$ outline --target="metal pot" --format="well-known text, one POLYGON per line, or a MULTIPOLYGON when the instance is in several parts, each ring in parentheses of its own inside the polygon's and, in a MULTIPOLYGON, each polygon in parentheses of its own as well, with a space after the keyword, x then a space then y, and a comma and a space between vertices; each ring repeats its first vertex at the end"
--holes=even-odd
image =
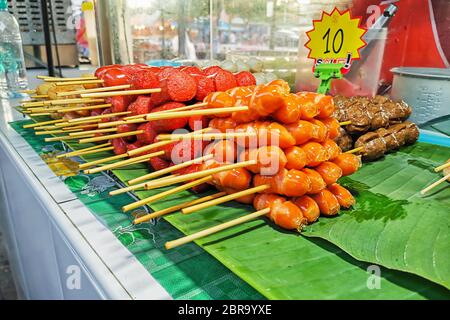
POLYGON ((411 106, 413 110, 410 120, 420 125, 437 118, 450 114, 450 69, 401 67, 390 69, 394 74, 393 85, 391 94, 392 100, 403 100, 411 106))

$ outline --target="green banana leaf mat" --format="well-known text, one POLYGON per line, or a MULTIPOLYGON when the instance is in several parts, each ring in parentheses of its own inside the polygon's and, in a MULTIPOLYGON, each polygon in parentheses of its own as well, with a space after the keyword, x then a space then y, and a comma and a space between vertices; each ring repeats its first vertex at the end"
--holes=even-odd
MULTIPOLYGON (((137 232, 141 236, 136 240, 136 230, 130 231, 132 215, 139 213, 123 214, 120 207, 133 201, 128 195, 108 197, 107 192, 117 187, 112 187, 100 194, 103 200, 89 201, 86 188, 70 187, 88 207, 122 242, 169 292, 174 298, 223 299, 259 299, 265 297, 271 299, 450 299, 450 238, 450 190, 445 184, 426 196, 420 196, 418 191, 439 177, 432 169, 450 158, 450 148, 422 143, 417 143, 375 162, 367 163, 355 174, 339 181, 355 195, 357 203, 351 210, 343 211, 338 217, 321 219, 316 223, 306 228, 302 235, 280 229, 264 218, 249 222, 196 241, 197 245, 192 244, 166 251, 163 247, 164 242, 182 236, 172 226, 187 235, 255 211, 252 207, 233 202, 211 208, 189 215, 177 213, 164 217, 154 225, 148 224, 137 232), (171 268, 161 268, 161 261, 172 260, 171 268), (105 202, 109 203, 109 210, 104 210, 105 202)), ((149 206, 153 210, 158 210, 200 197, 186 190, 149 206)), ((143 164, 112 171, 119 180, 126 181, 149 172, 143 164)), ((34 148, 39 151, 45 143, 42 138, 22 128, 23 121, 10 124, 32 145, 42 144, 34 148)), ((138 198, 146 198, 171 187, 135 192, 138 198)), ((105 157, 105 153, 83 157, 86 162, 105 157)), ((92 179, 92 175, 79 175, 65 180, 92 179)), ((68 142, 69 146, 74 150, 90 146, 68 142)), ((94 183, 91 188, 103 188, 94 183)))

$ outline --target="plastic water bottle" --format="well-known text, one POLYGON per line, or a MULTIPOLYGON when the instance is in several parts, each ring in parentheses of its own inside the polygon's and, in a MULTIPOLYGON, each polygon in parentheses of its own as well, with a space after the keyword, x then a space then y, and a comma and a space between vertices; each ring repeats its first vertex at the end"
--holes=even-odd
POLYGON ((20 97, 21 95, 18 91, 26 89, 28 85, 27 81, 24 57, 22 47, 22 43, 19 26, 14 16, 7 11, 7 0, 0 0, 0 94, 2 98, 11 98, 20 97))

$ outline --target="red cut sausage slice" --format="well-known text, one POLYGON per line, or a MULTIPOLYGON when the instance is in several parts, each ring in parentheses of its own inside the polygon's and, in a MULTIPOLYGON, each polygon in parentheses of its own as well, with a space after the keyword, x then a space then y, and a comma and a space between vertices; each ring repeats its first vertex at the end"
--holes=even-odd
POLYGON ((122 85, 131 84, 132 80, 130 75, 119 68, 109 68, 102 76, 103 81, 104 79, 104 86, 106 87, 122 85))
POLYGON ((175 71, 170 74, 167 79, 167 90, 169 97, 170 95, 171 100, 179 102, 184 102, 192 100, 195 96, 197 92, 197 84, 193 77, 186 73, 182 71, 175 71))
POLYGON ((156 171, 158 171, 169 167, 172 165, 171 162, 166 160, 159 157, 154 157, 149 159, 149 163, 152 168, 156 171))
MULTIPOLYGON (((117 133, 125 133, 135 131, 137 130, 137 125, 133 124, 122 124, 117 126, 117 133)), ((123 139, 128 142, 132 142, 136 140, 136 137, 134 136, 127 136, 129 137, 124 137, 123 139)))
MULTIPOLYGON (((190 118, 184 117, 179 118, 169 119, 164 119, 152 121, 154 130, 159 133, 164 132, 171 132, 178 129, 185 127, 189 119, 190 118)), ((186 106, 182 103, 174 102, 170 102, 158 107, 154 108, 151 113, 155 112, 174 109, 186 106)))
POLYGON ((207 95, 208 96, 211 93, 215 91, 215 84, 213 79, 201 74, 195 74, 197 75, 193 75, 194 79, 196 82, 197 88, 196 92, 195 99, 199 101, 203 101, 207 95))
POLYGON ((141 134, 138 134, 137 136, 137 140, 144 144, 151 144, 154 140, 157 134, 153 127, 152 123, 150 121, 149 123, 145 123, 140 125, 137 129, 137 130, 141 130, 145 131, 141 134))
POLYGON ((152 70, 148 69, 142 69, 137 71, 132 74, 132 85, 134 89, 146 89, 159 88, 159 80, 157 74, 155 74, 152 70))
POLYGON ((138 96, 137 99, 128 106, 127 111, 133 112, 129 116, 134 116, 146 114, 150 113, 153 107, 151 97, 147 96, 138 96))
POLYGON ((217 66, 211 66, 204 69, 203 68, 203 72, 206 76, 210 76, 214 77, 219 71, 224 70, 221 67, 217 66))
POLYGON ((116 155, 118 155, 125 154, 127 151, 127 143, 121 138, 113 138, 115 139, 111 139, 111 143, 114 149, 113 150, 116 155))
POLYGON ((241 72, 234 74, 234 76, 236 80, 237 86, 241 87, 244 86, 249 86, 256 85, 256 79, 253 75, 253 74, 247 71, 241 71, 241 72))
POLYGON ((217 71, 214 77, 215 89, 217 91, 225 91, 232 88, 236 87, 237 85, 236 79, 232 73, 226 70, 221 69, 217 71))

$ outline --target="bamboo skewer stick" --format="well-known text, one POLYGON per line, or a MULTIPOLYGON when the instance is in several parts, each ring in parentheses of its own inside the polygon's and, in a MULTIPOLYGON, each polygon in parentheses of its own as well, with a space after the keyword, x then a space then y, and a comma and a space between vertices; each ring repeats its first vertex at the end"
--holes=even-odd
POLYGON ((244 216, 238 218, 218 225, 198 232, 181 238, 173 241, 166 242, 165 247, 167 249, 171 249, 179 246, 207 236, 243 223, 253 220, 266 215, 270 212, 270 208, 266 208, 244 216))
POLYGON ((174 184, 186 181, 204 177, 210 175, 220 172, 248 166, 256 164, 256 160, 251 160, 249 161, 241 162, 233 164, 226 165, 214 168, 192 173, 183 175, 178 177, 172 177, 165 179, 162 181, 151 181, 146 184, 145 189, 152 189, 174 184))
POLYGON ((442 165, 437 167, 434 169, 436 173, 437 172, 438 172, 450 167, 450 161, 442 165))
POLYGON ((48 116, 52 114, 51 112, 45 112, 43 113, 29 114, 30 117, 47 116, 48 116))
POLYGON ((31 90, 20 90, 19 93, 28 94, 32 94, 36 93, 36 90, 35 90, 29 89, 31 90))
POLYGON ((106 143, 90 147, 79 150, 74 151, 63 154, 57 156, 57 158, 68 157, 75 156, 81 154, 85 152, 103 148, 111 146, 111 143, 107 142, 109 143, 106 143))
POLYGON ((46 94, 43 95, 31 95, 30 98, 35 99, 42 99, 47 98, 50 96, 46 94))
POLYGON ((106 87, 92 88, 93 89, 77 90, 73 91, 61 92, 57 93, 57 96, 61 97, 74 95, 78 95, 86 93, 90 93, 101 92, 118 90, 127 89, 128 89, 132 86, 128 84, 124 85, 122 85, 106 87))
POLYGON ((60 105, 75 104, 79 104, 81 103, 86 104, 97 103, 101 103, 105 101, 104 99, 95 99, 79 98, 75 98, 73 99, 68 99, 52 100, 48 101, 48 104, 53 105, 60 105))
POLYGON ((175 140, 191 139, 196 140, 206 140, 225 139, 229 139, 243 137, 257 137, 256 133, 252 132, 251 133, 247 132, 239 132, 227 133, 217 132, 219 133, 196 134, 186 137, 186 134, 161 134, 157 136, 157 139, 161 141, 170 140, 174 141, 175 140))
POLYGON ((192 201, 190 201, 177 205, 145 215, 135 219, 132 224, 138 224, 146 222, 152 219, 153 219, 175 212, 184 208, 198 204, 218 198, 223 196, 226 195, 226 192, 218 192, 218 193, 200 198, 192 201))
POLYGON ((111 164, 109 164, 95 168, 91 169, 84 170, 84 173, 89 174, 91 174, 99 172, 108 170, 115 169, 129 165, 142 160, 146 161, 154 157, 160 156, 160 155, 164 154, 164 151, 160 151, 153 153, 121 161, 111 164))
POLYGON ((121 120, 109 122, 101 123, 99 126, 99 128, 103 128, 112 127, 124 124, 130 124, 141 123, 148 122, 143 118, 138 118, 140 119, 136 119, 126 120, 128 121, 121 120))
MULTIPOLYGON (((163 146, 173 143, 173 141, 160 141, 149 145, 138 148, 127 153, 130 157, 147 151, 163 146)), ((213 129, 211 128, 207 128, 199 130, 189 133, 185 135, 188 136, 192 134, 208 132, 209 131, 213 129)))
POLYGON ((92 120, 97 120, 114 117, 117 116, 125 115, 131 113, 130 111, 125 111, 123 112, 119 112, 107 114, 101 114, 103 115, 84 117, 71 119, 67 122, 72 123, 78 122, 76 123, 92 120))
POLYGON ((98 78, 94 76, 84 77, 79 77, 65 78, 51 77, 43 76, 45 77, 39 76, 37 76, 42 78, 38 78, 43 80, 46 82, 68 82, 79 81, 88 80, 86 81, 94 80, 98 80, 98 78))
POLYGON ((339 125, 342 126, 350 125, 352 122, 353 121, 343 121, 345 122, 340 122, 339 125))
POLYGON ((181 112, 163 112, 165 113, 157 112, 153 113, 146 116, 145 119, 149 121, 168 119, 181 118, 199 115, 209 115, 229 113, 241 111, 247 111, 249 107, 245 106, 236 106, 234 107, 216 108, 197 110, 193 110, 181 112))
POLYGON ((98 153, 102 152, 107 151, 113 150, 115 148, 112 146, 108 147, 100 148, 92 150, 91 150, 76 154, 77 155, 66 156, 66 154, 65 154, 61 156, 68 157, 81 156, 86 155, 98 153))
POLYGON ((82 131, 82 129, 73 129, 69 130, 59 130, 35 131, 35 135, 47 135, 58 134, 70 132, 75 132, 82 131))
POLYGON ((62 130, 66 130, 65 131, 73 129, 94 129, 98 127, 97 123, 88 124, 90 123, 83 125, 83 124, 76 126, 71 126, 63 127, 62 130))
POLYGON ((134 131, 122 133, 108 135, 97 137, 82 139, 78 142, 81 143, 88 143, 101 141, 108 140, 116 138, 126 137, 140 134, 144 133, 144 130, 136 130, 138 131, 134 131))
MULTIPOLYGON (((132 191, 139 189, 144 188, 147 182, 144 182, 139 184, 126 187, 111 191, 111 192, 108 194, 112 196, 132 191)), ((179 176, 179 174, 174 174, 171 176, 167 177, 163 177, 153 181, 162 181, 165 179, 167 179, 174 176, 179 176)))
POLYGON ((359 147, 354 149, 344 152, 348 154, 358 153, 360 151, 364 150, 364 147, 359 147))
MULTIPOLYGON (((59 137, 45 138, 45 142, 63 141, 68 140, 73 140, 78 139, 81 137, 65 136, 57 136, 59 137)), ((95 135, 88 135, 85 137, 92 137, 95 135)))
POLYGON ((83 169, 94 166, 95 165, 110 161, 122 159, 127 157, 127 156, 126 152, 125 154, 122 154, 96 160, 84 163, 79 165, 79 169, 83 169))
POLYGON ((437 181, 433 183, 424 189, 419 192, 423 195, 432 189, 436 187, 447 180, 448 179, 450 179, 450 174, 447 174, 447 175, 443 177, 437 181))
POLYGON ((103 133, 113 132, 117 131, 117 128, 112 128, 108 129, 102 129, 92 130, 80 132, 69 133, 69 136, 75 136, 73 137, 82 136, 86 134, 90 134, 103 133))
POLYGON ((195 109, 201 107, 206 106, 209 104, 207 103, 197 103, 199 104, 195 104, 177 108, 167 110, 163 110, 151 113, 144 114, 135 116, 125 117, 124 120, 129 120, 145 118, 146 116, 151 114, 160 113, 175 112, 189 110, 195 109))
POLYGON ((262 185, 260 186, 241 191, 227 195, 223 197, 206 202, 196 205, 182 209, 182 213, 185 214, 190 214, 194 212, 214 206, 237 199, 241 197, 245 196, 264 191, 271 187, 268 185, 262 185))
POLYGON ((52 124, 64 122, 66 120, 60 119, 56 119, 58 120, 53 120, 41 122, 30 124, 24 125, 23 128, 32 128, 37 127, 44 126, 48 124, 52 124))
POLYGON ((132 185, 139 182, 146 180, 149 180, 163 175, 169 173, 176 171, 180 169, 185 168, 195 163, 200 163, 209 159, 213 158, 213 154, 210 154, 205 156, 201 157, 185 162, 163 169, 156 171, 128 181, 128 184, 132 185))
POLYGON ((161 92, 161 88, 155 88, 153 89, 149 89, 131 90, 121 91, 103 92, 89 93, 81 94, 81 97, 85 98, 89 98, 110 97, 114 96, 135 95, 141 95, 155 93, 161 92))
POLYGON ((64 86, 75 85, 94 84, 103 84, 104 82, 104 80, 97 79, 95 80, 81 80, 67 81, 63 81, 55 82, 56 86, 64 86))
POLYGON ((130 204, 123 207, 121 211, 126 212, 132 210, 144 205, 154 202, 163 198, 182 191, 189 189, 193 187, 207 182, 211 180, 212 180, 212 176, 208 176, 201 178, 192 182, 173 188, 173 189, 162 192, 155 195, 130 204))
POLYGON ((91 119, 93 120, 89 120, 74 122, 69 123, 67 119, 66 122, 60 123, 55 124, 56 127, 63 127, 67 128, 74 127, 80 128, 81 127, 97 127, 101 119, 91 119))
POLYGON ((99 109, 108 108, 112 106, 111 104, 102 104, 98 105, 91 105, 80 107, 72 107, 57 109, 57 112, 60 113, 70 112, 88 110, 92 110, 99 109))

